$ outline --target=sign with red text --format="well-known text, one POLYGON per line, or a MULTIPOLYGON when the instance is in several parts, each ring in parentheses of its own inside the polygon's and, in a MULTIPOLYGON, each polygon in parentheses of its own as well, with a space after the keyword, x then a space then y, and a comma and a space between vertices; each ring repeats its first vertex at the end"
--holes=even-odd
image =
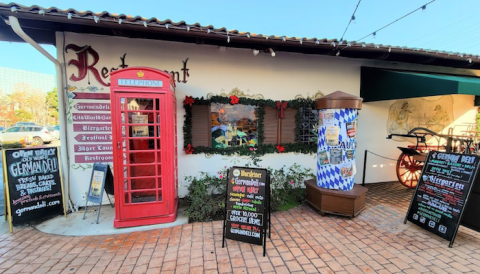
POLYGON ((79 111, 109 111, 110 109, 110 104, 108 103, 76 103, 73 107, 79 111))
POLYGON ((225 237, 231 239, 258 245, 262 245, 266 232, 266 225, 268 220, 267 216, 268 212, 267 208, 269 200, 268 194, 269 176, 266 169, 262 169, 243 167, 232 167, 229 171, 228 177, 227 190, 225 237))
POLYGON ((111 124, 74 124, 73 126, 74 132, 111 132, 112 128, 111 124))
POLYGON ((78 121, 101 122, 106 122, 106 121, 110 122, 111 120, 111 114, 107 113, 73 113, 72 116, 74 122, 78 121))

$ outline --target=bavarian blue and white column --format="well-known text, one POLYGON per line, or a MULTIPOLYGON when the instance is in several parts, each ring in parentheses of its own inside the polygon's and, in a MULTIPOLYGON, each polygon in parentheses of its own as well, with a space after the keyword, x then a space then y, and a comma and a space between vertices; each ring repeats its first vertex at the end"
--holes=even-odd
POLYGON ((317 155, 317 168, 316 177, 318 186, 329 189, 335 189, 348 191, 352 189, 354 185, 354 176, 356 172, 355 158, 357 145, 356 140, 357 119, 358 111, 361 108, 363 99, 359 97, 341 91, 340 90, 316 100, 316 107, 319 111, 319 123, 317 155))

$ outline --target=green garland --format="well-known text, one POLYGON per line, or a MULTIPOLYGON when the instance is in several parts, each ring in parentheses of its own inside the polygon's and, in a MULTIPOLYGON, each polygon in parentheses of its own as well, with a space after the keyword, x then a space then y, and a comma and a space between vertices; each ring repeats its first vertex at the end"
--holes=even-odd
MULTIPOLYGON (((254 154, 261 155, 273 153, 279 153, 276 144, 263 144, 264 138, 264 122, 265 106, 276 108, 276 101, 269 99, 261 99, 239 98, 239 104, 256 106, 258 145, 256 146, 257 150, 251 150, 251 147, 247 146, 220 148, 214 148, 203 146, 194 147, 192 154, 199 154, 203 153, 210 154, 229 155, 236 154, 244 156, 250 156, 254 154)), ((279 144, 284 147, 283 153, 293 152, 307 154, 316 153, 317 149, 317 145, 300 143, 300 127, 296 127, 295 139, 297 143, 285 143, 279 144)), ((184 149, 187 149, 188 145, 192 143, 192 113, 190 105, 184 103, 185 113, 185 121, 183 126, 184 140, 184 149)), ((213 103, 230 104, 231 99, 229 97, 217 96, 213 96, 209 99, 202 98, 193 98, 193 105, 209 105, 213 103)), ((294 108, 298 110, 305 107, 310 108, 315 108, 315 101, 303 98, 292 99, 287 101, 288 108, 294 108)), ((297 126, 302 122, 302 116, 299 110, 295 117, 297 126)))

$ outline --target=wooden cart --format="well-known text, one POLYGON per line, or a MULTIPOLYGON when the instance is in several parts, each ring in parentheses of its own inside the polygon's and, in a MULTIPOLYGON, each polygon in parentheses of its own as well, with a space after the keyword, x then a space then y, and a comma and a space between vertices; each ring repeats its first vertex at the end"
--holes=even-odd
POLYGON ((478 131, 464 131, 466 135, 453 135, 453 128, 449 129, 448 134, 439 134, 426 128, 418 127, 413 129, 407 134, 391 134, 387 136, 387 139, 391 139, 395 136, 399 137, 416 138, 416 145, 405 147, 397 147, 402 151, 397 161, 396 172, 398 180, 405 186, 409 188, 415 188, 417 184, 428 152, 435 150, 441 151, 463 153, 477 153, 478 151, 479 143, 477 139, 478 131), (438 142, 434 145, 426 143, 432 138, 433 138, 438 142))

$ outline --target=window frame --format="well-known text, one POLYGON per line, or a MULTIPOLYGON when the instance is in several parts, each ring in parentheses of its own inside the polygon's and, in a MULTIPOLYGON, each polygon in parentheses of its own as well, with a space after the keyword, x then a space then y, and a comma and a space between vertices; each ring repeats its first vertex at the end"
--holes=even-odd
POLYGON ((187 96, 184 101, 185 117, 183 129, 184 137, 184 150, 191 154, 210 154, 231 155, 235 154, 242 155, 252 155, 253 153, 250 146, 219 148, 213 148, 205 146, 200 146, 192 147, 192 106, 197 105, 210 105, 213 103, 232 104, 232 97, 238 98, 238 104, 245 105, 254 105, 257 116, 257 126, 258 142, 255 152, 257 154, 283 153, 292 152, 306 154, 316 153, 317 149, 317 144, 305 144, 300 142, 300 127, 298 126, 301 122, 302 116, 299 110, 304 107, 315 109, 315 101, 309 98, 298 98, 287 101, 287 108, 293 108, 298 110, 295 116, 296 125, 295 130, 295 143, 264 144, 264 117, 265 111, 264 106, 277 108, 277 101, 269 99, 257 99, 232 96, 228 97, 222 96, 213 96, 206 99, 204 97, 198 98, 187 96), (283 147, 283 150, 280 152, 277 146, 283 147))

